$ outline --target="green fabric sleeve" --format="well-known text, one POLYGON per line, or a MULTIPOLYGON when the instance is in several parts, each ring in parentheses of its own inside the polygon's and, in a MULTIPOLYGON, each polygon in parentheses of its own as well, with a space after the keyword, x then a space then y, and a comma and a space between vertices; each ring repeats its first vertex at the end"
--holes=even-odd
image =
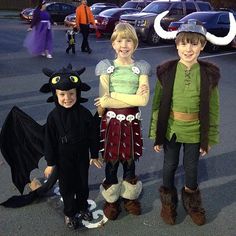
POLYGON ((215 144, 219 143, 219 92, 218 87, 216 87, 211 90, 210 100, 210 104, 209 113, 210 111, 209 117, 210 121, 209 128, 209 135, 208 133, 209 145, 211 146, 215 144))
POLYGON ((160 103, 161 98, 162 94, 162 87, 159 80, 158 79, 155 87, 153 100, 152 105, 151 119, 150 123, 149 132, 149 138, 151 139, 155 139, 156 137, 156 130, 158 114, 160 103))

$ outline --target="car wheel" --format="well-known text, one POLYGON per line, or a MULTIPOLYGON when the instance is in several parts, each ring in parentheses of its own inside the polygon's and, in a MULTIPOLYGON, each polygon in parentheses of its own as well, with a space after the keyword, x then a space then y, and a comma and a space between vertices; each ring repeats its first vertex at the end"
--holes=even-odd
POLYGON ((208 42, 207 43, 205 47, 205 51, 212 53, 215 53, 219 51, 220 47, 219 45, 215 45, 208 42))
POLYGON ((149 32, 147 40, 147 43, 150 45, 156 45, 160 42, 160 38, 156 33, 153 27, 149 32))

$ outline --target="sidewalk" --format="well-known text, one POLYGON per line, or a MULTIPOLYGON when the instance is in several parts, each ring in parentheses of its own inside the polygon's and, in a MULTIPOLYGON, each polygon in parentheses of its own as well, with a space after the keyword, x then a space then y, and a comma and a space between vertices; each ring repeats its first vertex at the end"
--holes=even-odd
POLYGON ((14 10, 0 10, 0 19, 8 19, 19 18, 20 11, 14 10))

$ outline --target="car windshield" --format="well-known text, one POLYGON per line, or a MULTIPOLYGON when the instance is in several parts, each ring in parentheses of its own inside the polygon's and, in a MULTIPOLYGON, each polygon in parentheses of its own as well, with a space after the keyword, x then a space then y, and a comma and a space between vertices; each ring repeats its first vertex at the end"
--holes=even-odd
POLYGON ((94 15, 98 15, 101 11, 105 9, 104 7, 94 7, 90 9, 92 10, 90 11, 92 11, 94 15))
POLYGON ((134 2, 128 1, 130 2, 126 2, 123 6, 122 4, 122 8, 136 8, 136 7, 138 4, 138 2, 134 2))
POLYGON ((162 2, 153 2, 151 3, 142 10, 141 12, 150 13, 154 13, 158 14, 164 11, 168 10, 168 9, 170 5, 170 3, 166 2, 168 3, 162 2))
POLYGON ((112 16, 118 12, 117 9, 109 9, 104 11, 103 11, 98 15, 107 16, 112 16))

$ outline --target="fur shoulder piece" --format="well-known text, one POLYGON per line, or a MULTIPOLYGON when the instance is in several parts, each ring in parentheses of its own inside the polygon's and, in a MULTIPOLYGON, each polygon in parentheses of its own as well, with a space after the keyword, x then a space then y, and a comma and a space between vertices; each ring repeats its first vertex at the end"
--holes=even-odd
POLYGON ((112 61, 111 61, 107 59, 104 59, 100 61, 96 66, 95 71, 95 75, 98 76, 102 75, 103 74, 109 74, 113 72, 114 68, 112 61))
POLYGON ((163 63, 162 64, 157 66, 156 71, 157 76, 158 78, 164 73, 169 71, 171 67, 172 68, 176 63, 177 65, 177 61, 179 60, 170 60, 172 61, 167 61, 163 63))
POLYGON ((213 87, 217 86, 220 78, 220 70, 218 66, 210 62, 200 60, 198 61, 200 65, 207 73, 208 74, 210 75, 210 82, 212 86, 213 87))

